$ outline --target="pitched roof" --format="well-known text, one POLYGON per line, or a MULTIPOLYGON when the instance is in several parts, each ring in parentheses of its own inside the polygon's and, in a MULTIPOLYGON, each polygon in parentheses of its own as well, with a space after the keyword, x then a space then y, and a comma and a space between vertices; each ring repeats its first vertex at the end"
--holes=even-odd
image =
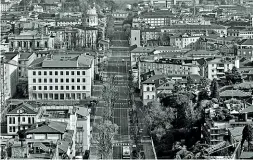
POLYGON ((60 143, 59 147, 58 145, 59 149, 59 153, 67 153, 70 143, 66 141, 59 141, 60 143))
POLYGON ((253 152, 242 152, 240 156, 240 159, 253 159, 253 152))
POLYGON ((238 141, 241 141, 242 137, 242 131, 244 127, 236 127, 232 128, 228 128, 233 138, 238 141))
POLYGON ((252 113, 253 111, 253 106, 250 106, 246 108, 239 112, 242 113, 252 113))
POLYGON ((155 75, 151 77, 150 78, 143 82, 141 83, 146 84, 151 83, 155 83, 155 79, 156 80, 166 77, 163 75, 155 75))
POLYGON ((253 45, 253 39, 244 39, 240 42, 238 43, 241 45, 253 45))
POLYGON ((251 96, 251 92, 244 92, 240 90, 226 90, 220 93, 220 97, 247 97, 251 96))
POLYGON ((28 129, 26 133, 64 133, 66 131, 67 123, 54 121, 49 121, 51 122, 46 123, 48 122, 37 123, 40 124, 41 124, 43 125, 35 128, 28 129))
POLYGON ((24 103, 22 104, 9 112, 6 114, 21 114, 17 112, 22 109, 23 111, 22 115, 23 114, 35 114, 36 116, 37 112, 36 109, 32 106, 30 104, 24 103))

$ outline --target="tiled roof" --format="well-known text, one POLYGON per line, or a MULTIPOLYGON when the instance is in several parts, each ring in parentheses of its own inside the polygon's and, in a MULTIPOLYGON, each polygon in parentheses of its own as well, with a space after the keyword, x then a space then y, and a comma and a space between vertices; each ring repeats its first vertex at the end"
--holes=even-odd
POLYGON ((145 84, 150 83, 155 83, 155 79, 156 80, 163 78, 164 78, 164 75, 155 75, 151 77, 150 78, 143 82, 141 83, 145 84))
POLYGON ((244 92, 240 90, 226 90, 220 93, 220 97, 247 97, 251 96, 251 93, 249 92, 244 92))
POLYGON ((243 45, 253 45, 253 39, 245 39, 243 40, 238 44, 243 45))
POLYGON ((135 53, 150 53, 154 51, 154 48, 144 47, 138 47, 134 49, 130 52, 135 53))
POLYGON ((39 123, 37 124, 41 124, 43 125, 35 128, 27 129, 29 130, 25 133, 61 133, 63 134, 66 130, 67 124, 63 122, 49 121, 51 122, 45 122, 39 123))
POLYGON ((239 112, 242 113, 252 113, 253 111, 253 106, 250 106, 246 108, 239 112))
POLYGON ((27 59, 34 53, 30 52, 32 53, 26 52, 28 53, 21 53, 20 55, 20 59, 27 59))
POLYGON ((25 104, 22 104, 9 112, 6 114, 19 114, 21 113, 18 113, 16 112, 21 109, 25 112, 21 114, 36 114, 37 114, 37 112, 34 107, 29 104, 23 103, 25 104))
POLYGON ((18 52, 5 52, 4 54, 5 58, 7 61, 11 60, 18 54, 20 53, 18 52))

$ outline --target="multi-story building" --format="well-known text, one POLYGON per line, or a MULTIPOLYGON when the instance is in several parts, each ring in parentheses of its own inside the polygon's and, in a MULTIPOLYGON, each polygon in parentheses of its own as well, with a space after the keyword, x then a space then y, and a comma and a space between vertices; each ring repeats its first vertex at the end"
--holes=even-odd
POLYGON ((82 22, 81 18, 59 18, 61 19, 56 19, 56 26, 70 26, 81 25, 82 23, 82 22))
POLYGON ((117 23, 121 23, 121 25, 126 18, 127 18, 129 13, 126 11, 122 10, 118 10, 114 12, 113 11, 112 15, 114 19, 114 22, 117 23))
POLYGON ((130 52, 130 56, 131 66, 134 67, 138 64, 137 63, 139 60, 141 56, 147 56, 152 53, 153 53, 154 49, 155 48, 140 47, 138 47, 136 48, 131 51, 130 52))
POLYGON ((130 45, 133 46, 133 45, 137 45, 137 47, 140 47, 141 45, 141 33, 140 29, 136 28, 135 28, 131 29, 131 30, 130 45))
POLYGON ((7 2, 4 1, 6 0, 1 0, 1 4, 0 2, 1 8, 1 12, 6 12, 11 8, 12 4, 13 3, 7 2))
POLYGON ((19 80, 26 81, 28 81, 28 69, 27 69, 32 62, 36 59, 36 54, 33 52, 22 52, 21 51, 20 56, 18 60, 19 67, 18 72, 19 80))
POLYGON ((147 46, 145 47, 149 46, 149 45, 148 41, 151 40, 158 40, 161 35, 161 30, 157 28, 152 28, 154 29, 148 28, 144 28, 146 29, 141 30, 141 45, 143 46, 147 46))
POLYGON ((253 54, 253 40, 251 39, 243 39, 242 41, 238 42, 237 47, 237 56, 242 57, 246 57, 251 58, 253 54))
POLYGON ((10 111, 6 114, 7 118, 7 133, 11 135, 13 135, 17 134, 18 131, 27 129, 31 127, 36 121, 36 117, 37 115, 40 111, 34 107, 29 104, 25 103, 22 103, 22 104, 18 106, 14 109, 10 111))
POLYGON ((218 79, 225 76, 225 72, 229 71, 227 70, 232 70, 233 67, 239 68, 239 59, 235 58, 225 57, 221 57, 223 58, 216 58, 207 62, 207 78, 211 80, 215 78, 218 79))
POLYGON ((155 7, 164 8, 171 8, 172 4, 173 6, 173 1, 171 0, 150 0, 151 5, 155 7))
POLYGON ((188 48, 194 48, 195 44, 195 41, 196 43, 199 39, 201 35, 195 34, 197 35, 192 34, 188 34, 186 33, 184 34, 176 35, 171 38, 170 42, 172 46, 175 46, 179 48, 179 49, 188 48))
POLYGON ((18 63, 19 53, 17 52, 6 52, 0 57, 1 59, 1 64, 0 68, 2 71, 0 77, 1 82, 0 84, 0 88, 1 86, 0 92, 5 92, 0 94, 4 94, 4 100, 8 99, 12 97, 16 94, 16 89, 18 82, 18 63), (2 63, 3 62, 5 63, 2 63))
POLYGON ((12 34, 8 36, 9 41, 10 49, 15 50, 13 49, 24 50, 34 50, 49 49, 53 49, 54 47, 54 38, 50 37, 50 35, 44 34, 36 30, 32 30, 34 31, 24 31, 19 34, 12 34))
POLYGON ((138 17, 134 18, 133 19, 134 22, 137 22, 142 23, 143 22, 148 25, 152 27, 159 26, 166 26, 170 25, 171 19, 171 18, 175 16, 170 12, 165 10, 156 10, 158 11, 148 12, 144 13, 138 17))
POLYGON ((253 28, 249 28, 241 30, 240 29, 238 37, 245 39, 249 39, 253 38, 253 28))
POLYGON ((98 29, 92 27, 76 26, 74 27, 59 27, 51 28, 49 29, 52 36, 54 36, 55 47, 56 49, 63 48, 71 49, 76 48, 76 49, 83 48, 90 48, 95 49, 97 46, 98 33, 98 29))
POLYGON ((93 57, 82 54, 69 54, 52 54, 45 57, 38 58, 32 62, 28 69, 28 79, 29 99, 33 99, 38 100, 42 99, 45 100, 77 100, 84 99, 91 96, 91 89, 92 81, 94 77, 94 61, 93 57))
POLYGON ((94 27, 98 26, 98 16, 95 6, 91 8, 87 11, 87 16, 85 20, 85 23, 88 24, 86 25, 90 27, 94 27))

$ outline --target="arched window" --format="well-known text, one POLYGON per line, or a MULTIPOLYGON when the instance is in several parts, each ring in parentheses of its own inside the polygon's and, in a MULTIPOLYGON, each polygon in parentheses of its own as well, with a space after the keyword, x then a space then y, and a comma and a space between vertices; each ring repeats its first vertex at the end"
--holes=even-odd
POLYGON ((152 99, 155 99, 155 97, 156 96, 152 95, 152 99))
POLYGON ((39 42, 37 42, 37 47, 39 47, 39 42))
POLYGON ((147 95, 147 99, 149 99, 149 95, 147 95))
POLYGON ((152 91, 156 90, 154 89, 156 88, 152 87, 152 91))
POLYGON ((45 42, 45 48, 49 47, 48 46, 48 44, 46 40, 45 42))
POLYGON ((149 87, 145 88, 148 90, 146 91, 150 91, 150 88, 149 87))

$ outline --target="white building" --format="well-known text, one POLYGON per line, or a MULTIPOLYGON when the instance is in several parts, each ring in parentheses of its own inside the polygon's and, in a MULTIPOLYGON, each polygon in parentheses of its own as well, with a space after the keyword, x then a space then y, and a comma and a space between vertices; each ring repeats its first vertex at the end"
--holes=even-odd
POLYGON ((33 11, 36 12, 43 12, 43 7, 38 5, 35 5, 33 11))
POLYGON ((28 79, 29 99, 33 99, 37 100, 41 99, 46 100, 79 100, 84 99, 91 96, 91 87, 94 75, 94 61, 93 57, 82 54, 65 54, 59 53, 61 54, 50 55, 43 57, 37 59, 32 62, 28 69, 28 79))
POLYGON ((190 35, 185 33, 185 34, 175 37, 172 38, 175 38, 174 44, 170 44, 177 47, 181 49, 188 47, 192 48, 191 47, 192 44, 193 46, 196 41, 197 43, 197 41, 200 37, 202 35, 190 35))
POLYGON ((89 27, 93 27, 98 26, 98 15, 95 7, 93 7, 87 11, 87 14, 86 23, 89 27))
POLYGON ((7 12, 12 5, 10 2, 5 2, 1 1, 0 6, 1 4, 1 12, 7 12))
POLYGON ((220 79, 218 78, 223 77, 225 76, 225 72, 229 71, 227 70, 232 70, 233 67, 239 68, 239 59, 231 60, 233 59, 225 58, 217 58, 212 60, 207 63, 207 78, 211 80, 215 79, 213 78, 220 79))
POLYGON ((36 54, 33 52, 21 52, 20 55, 18 62, 19 64, 19 80, 23 80, 27 81, 28 79, 28 68, 31 63, 36 59, 36 54))

